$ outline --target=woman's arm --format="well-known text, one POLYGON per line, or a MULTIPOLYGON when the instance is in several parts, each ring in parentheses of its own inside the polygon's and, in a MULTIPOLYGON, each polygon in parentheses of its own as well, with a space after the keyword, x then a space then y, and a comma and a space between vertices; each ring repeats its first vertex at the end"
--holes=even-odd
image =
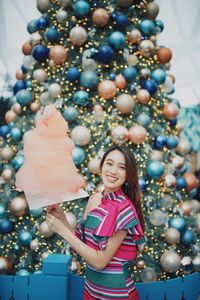
POLYGON ((52 231, 57 233, 66 240, 79 255, 84 258, 87 263, 97 270, 101 270, 102 269, 107 265, 114 255, 127 234, 127 232, 121 230, 111 237, 108 238, 108 242, 105 250, 100 251, 102 250, 97 251, 93 249, 78 239, 70 229, 57 218, 51 214, 47 214, 47 216, 46 220, 49 227, 52 231))

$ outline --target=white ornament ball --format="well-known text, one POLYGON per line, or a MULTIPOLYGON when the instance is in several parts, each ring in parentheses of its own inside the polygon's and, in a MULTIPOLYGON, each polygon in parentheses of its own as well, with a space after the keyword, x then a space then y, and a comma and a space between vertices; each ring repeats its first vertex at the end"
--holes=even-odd
POLYGON ((161 210, 157 209, 153 210, 149 215, 149 217, 150 223, 156 226, 159 226, 163 224, 165 219, 165 215, 161 210))
POLYGON ((88 144, 89 144, 91 137, 91 133, 89 129, 85 127, 80 125, 81 126, 76 126, 76 127, 72 129, 71 136, 72 139, 76 145, 84 146, 88 144))
POLYGON ((154 160, 163 161, 163 152, 158 150, 152 150, 151 154, 150 155, 151 160, 154 160))
POLYGON ((39 243, 38 239, 35 239, 31 241, 30 244, 30 248, 33 250, 37 250, 39 247, 39 243))
POLYGON ((61 9, 57 12, 56 18, 59 23, 61 23, 67 20, 68 15, 66 11, 61 9))
POLYGON ((175 228, 169 228, 167 229, 166 229, 164 233, 164 237, 165 241, 169 244, 175 244, 179 242, 180 240, 180 232, 175 228))
POLYGON ((180 267, 181 263, 181 259, 179 255, 174 251, 169 250, 165 250, 165 252, 161 255, 160 262, 163 269, 168 273, 175 273, 180 267))
POLYGON ((43 69, 38 69, 34 71, 33 74, 33 78, 40 83, 44 82, 44 80, 45 82, 47 78, 47 74, 45 70, 43 69))
POLYGON ((88 163, 88 167, 89 171, 93 174, 99 174, 100 172, 100 164, 101 160, 98 158, 95 158, 91 159, 88 163))
POLYGON ((167 187, 174 187, 176 184, 176 178, 174 175, 170 174, 167 174, 169 175, 165 176, 165 183, 167 187))
POLYGON ((117 100, 116 105, 120 112, 126 114, 130 113, 133 109, 135 105, 135 104, 134 100, 132 96, 128 94, 121 94, 121 95, 117 97, 117 100))
POLYGON ((135 55, 131 54, 132 55, 128 55, 127 60, 127 62, 129 66, 136 66, 137 65, 139 60, 138 61, 138 57, 135 55))
POLYGON ((48 88, 48 92, 49 96, 55 99, 56 98, 61 94, 61 87, 60 85, 56 83, 51 83, 53 84, 50 84, 48 88))
POLYGON ((118 126, 112 129, 111 134, 112 137, 114 142, 118 144, 124 143, 127 140, 128 136, 128 131, 124 126, 118 125, 118 126))
POLYGON ((83 27, 79 26, 75 27, 73 27, 70 31, 69 36, 71 41, 73 45, 77 46, 81 46, 82 45, 86 42, 87 38, 87 32, 83 27))
POLYGON ((53 236, 54 233, 50 230, 48 226, 46 221, 44 221, 40 224, 39 229, 39 231, 41 235, 42 235, 46 238, 48 238, 52 236, 53 236))
POLYGON ((40 96, 40 102, 45 106, 51 103, 52 102, 52 98, 50 96, 48 92, 43 92, 40 96))

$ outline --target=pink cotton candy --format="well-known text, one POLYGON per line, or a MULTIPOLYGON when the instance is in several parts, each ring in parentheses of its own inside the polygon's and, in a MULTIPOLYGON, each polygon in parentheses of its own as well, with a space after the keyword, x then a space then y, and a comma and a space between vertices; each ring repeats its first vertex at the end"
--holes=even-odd
POLYGON ((15 183, 17 191, 24 191, 26 197, 29 204, 29 208, 31 209, 71 200, 88 196, 88 195, 83 189, 85 186, 85 182, 82 176, 77 171, 72 158, 72 151, 75 146, 72 140, 67 136, 68 124, 56 108, 52 105, 49 105, 44 108, 44 113, 37 118, 36 127, 32 130, 26 132, 23 137, 24 145, 24 163, 16 174, 16 179, 15 183))

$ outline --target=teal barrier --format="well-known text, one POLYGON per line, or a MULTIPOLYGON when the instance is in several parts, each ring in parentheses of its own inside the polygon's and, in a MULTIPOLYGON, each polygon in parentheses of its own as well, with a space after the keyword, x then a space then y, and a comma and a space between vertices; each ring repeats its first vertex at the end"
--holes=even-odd
MULTIPOLYGON (((70 273, 71 257, 72 256, 59 254, 51 254, 44 260, 43 264, 42 273, 38 274, 20 276, 4 275, 0 275, 0 300, 83 300, 84 278, 70 273)), ((141 300, 178 300, 182 299, 187 300, 196 300, 200 294, 200 273, 195 272, 189 275, 179 278, 164 281, 160 281, 145 283, 135 283, 141 300)))

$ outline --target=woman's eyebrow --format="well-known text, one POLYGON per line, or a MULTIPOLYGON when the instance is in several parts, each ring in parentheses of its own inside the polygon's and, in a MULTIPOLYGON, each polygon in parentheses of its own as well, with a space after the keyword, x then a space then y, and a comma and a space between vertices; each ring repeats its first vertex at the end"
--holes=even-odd
MULTIPOLYGON (((105 160, 108 161, 114 162, 111 158, 109 158, 107 159, 105 160)), ((119 165, 124 165, 125 167, 125 163, 119 163, 119 165)))

